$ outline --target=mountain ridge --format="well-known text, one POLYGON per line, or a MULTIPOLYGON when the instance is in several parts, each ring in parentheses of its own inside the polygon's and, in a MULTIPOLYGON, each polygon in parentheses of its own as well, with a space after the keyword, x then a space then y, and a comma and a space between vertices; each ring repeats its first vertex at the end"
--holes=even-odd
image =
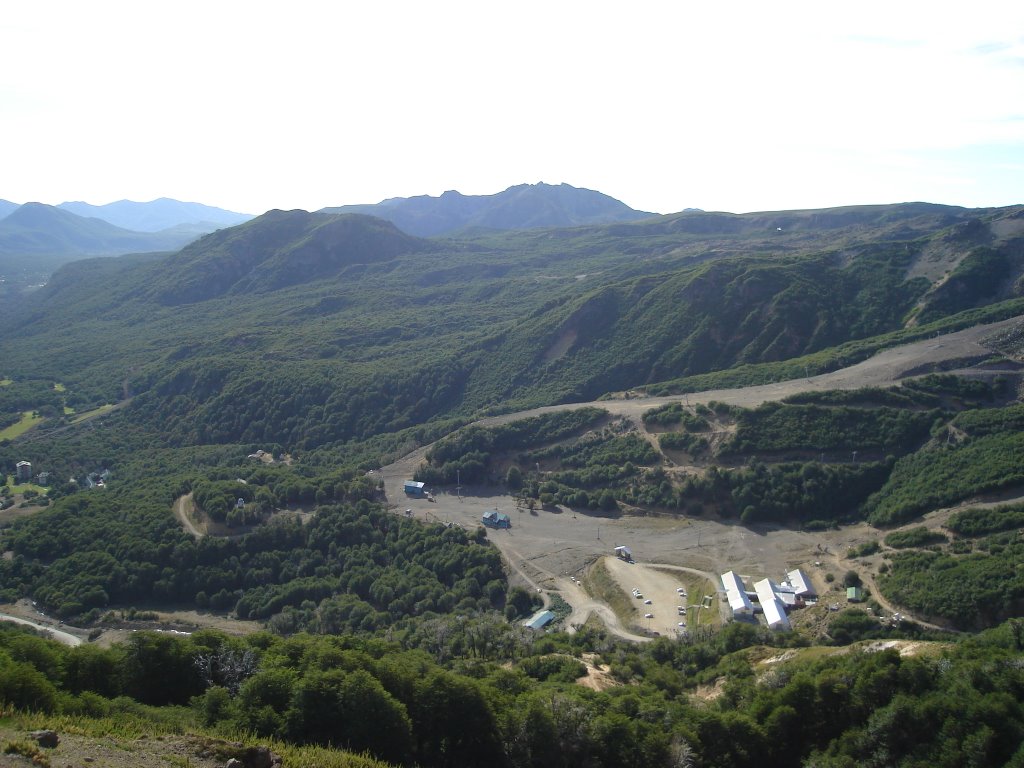
POLYGON ((125 229, 141 232, 158 232, 170 229, 186 227, 207 232, 227 226, 232 226, 243 223, 254 216, 199 203, 180 201, 170 198, 162 197, 146 202, 138 202, 125 199, 102 205, 94 205, 80 201, 69 201, 61 203, 57 207, 87 218, 98 218, 125 229))
POLYGON ((465 195, 452 189, 436 197, 425 195, 403 198, 388 198, 376 204, 360 204, 323 208, 321 212, 338 213, 361 213, 385 218, 410 234, 426 237, 449 235, 462 230, 477 228, 498 230, 564 227, 644 219, 657 215, 635 210, 604 193, 563 184, 553 185, 540 183, 515 185, 493 195, 465 195))
POLYGON ((97 218, 86 218, 60 208, 40 203, 30 202, 20 206, 0 221, 0 256, 61 255, 71 258, 83 256, 106 256, 141 251, 160 251, 178 249, 190 239, 191 235, 136 232, 124 229, 97 218))

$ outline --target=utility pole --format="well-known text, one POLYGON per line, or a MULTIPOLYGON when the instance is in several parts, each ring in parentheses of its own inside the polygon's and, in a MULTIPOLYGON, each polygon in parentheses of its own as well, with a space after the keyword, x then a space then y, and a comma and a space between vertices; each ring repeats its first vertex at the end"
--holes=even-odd
POLYGON ((457 469, 457 495, 460 502, 462 501, 461 496, 461 476, 460 469, 457 469))

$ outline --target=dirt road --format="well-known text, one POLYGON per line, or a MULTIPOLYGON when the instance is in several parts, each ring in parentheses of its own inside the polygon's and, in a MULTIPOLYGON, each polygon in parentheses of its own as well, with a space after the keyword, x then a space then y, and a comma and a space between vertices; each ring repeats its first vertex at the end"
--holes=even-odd
MULTIPOLYGON (((987 337, 1021 323, 1024 316, 978 326, 942 336, 923 340, 881 351, 870 358, 847 368, 806 378, 799 378, 768 384, 732 389, 718 389, 686 394, 686 400, 692 404, 709 402, 713 400, 743 407, 755 407, 765 402, 779 400, 800 392, 855 389, 868 386, 888 387, 926 367, 963 360, 964 365, 993 356, 993 351, 982 343, 987 337)), ((589 407, 602 408, 615 415, 639 417, 652 408, 683 400, 683 395, 602 400, 592 402, 546 406, 516 413, 484 418, 475 423, 482 426, 501 424, 545 413, 589 407)), ((414 452, 421 456, 427 452, 425 448, 414 452)))
POLYGON ((191 518, 191 512, 194 508, 192 492, 179 498, 174 505, 174 512, 175 516, 185 529, 188 532, 197 539, 202 538, 205 534, 197 528, 191 518))
POLYGON ((0 613, 0 621, 6 621, 33 627, 34 628, 45 632, 55 640, 61 643, 73 647, 83 644, 83 638, 62 629, 57 628, 46 622, 46 624, 5 613, 0 613))

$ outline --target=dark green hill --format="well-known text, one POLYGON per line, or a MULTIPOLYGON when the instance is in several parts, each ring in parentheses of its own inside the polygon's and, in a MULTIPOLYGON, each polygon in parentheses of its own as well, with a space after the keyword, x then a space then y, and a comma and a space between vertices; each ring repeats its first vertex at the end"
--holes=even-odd
POLYGON ((362 213, 387 219, 406 232, 421 236, 436 236, 473 228, 509 230, 575 226, 644 219, 654 215, 634 210, 615 199, 596 191, 572 187, 568 184, 552 185, 540 183, 533 185, 525 184, 511 187, 498 194, 469 196, 450 190, 438 197, 422 196, 389 199, 377 204, 352 205, 323 209, 331 213, 362 213))
POLYGON ((353 214, 340 215, 274 210, 246 224, 213 233, 187 247, 167 263, 148 294, 165 305, 203 301, 228 293, 263 293, 298 284, 339 277, 344 270, 388 262, 400 254, 434 249, 433 244, 406 235, 382 220, 353 214))

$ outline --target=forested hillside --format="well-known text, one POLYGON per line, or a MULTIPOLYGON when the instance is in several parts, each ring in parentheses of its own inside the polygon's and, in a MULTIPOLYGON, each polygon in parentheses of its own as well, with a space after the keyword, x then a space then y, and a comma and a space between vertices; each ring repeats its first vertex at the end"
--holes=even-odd
MULTIPOLYGON (((930 252, 929 229, 950 248, 949 226, 959 220, 979 220, 976 212, 898 207, 875 210, 841 210, 816 217, 682 214, 671 220, 438 242, 412 239, 378 220, 274 211, 247 224, 210 235, 182 252, 151 263, 75 264, 7 317, 12 336, 3 345, 4 360, 22 378, 52 378, 102 404, 126 390, 138 396, 132 408, 137 423, 148 420, 176 444, 262 440, 309 446, 391 432, 442 416, 592 398, 610 391, 754 363, 784 360, 904 327, 930 289, 928 279, 908 275, 930 252), (891 241, 896 224, 907 240, 891 241), (50 354, 34 353, 44 343, 50 354)), ((1020 271, 1016 241, 1003 238, 991 246, 1020 271)), ((957 308, 992 299, 990 290, 957 308)), ((995 224, 1008 215, 998 210, 987 215, 995 224)), ((1012 286, 999 289, 998 298, 1014 296, 1012 286)), ((974 248, 974 237, 964 244, 963 258, 974 248)))
POLYGON ((908 372, 900 386, 808 391, 744 405, 689 401, 683 393, 813 377, 911 340, 942 346, 945 333, 1024 314, 1024 219, 1019 208, 977 210, 910 204, 741 215, 693 212, 626 223, 425 239, 364 215, 277 211, 207 236, 176 253, 89 260, 65 266, 40 290, 0 306, 0 468, 10 477, 0 493, 0 594, 7 602, 30 596, 46 611, 100 633, 158 608, 256 620, 268 631, 242 640, 201 633, 187 641, 143 634, 113 649, 59 650, 16 632, 3 637, 1 701, 20 707, 33 690, 42 709, 102 717, 145 705, 192 705, 185 718, 204 727, 361 751, 407 765, 719 765, 1000 764, 1020 759, 1019 617, 1024 588, 1016 575, 1018 507, 925 520, 940 507, 1021 493, 1021 362, 1012 344, 989 343, 908 372), (836 556, 866 562, 886 598, 928 620, 987 635, 906 659, 895 652, 805 655, 802 662, 761 669, 754 646, 845 644, 859 638, 934 640, 923 625, 886 618, 879 602, 851 612, 827 611, 815 631, 774 637, 739 623, 633 648, 589 624, 576 635, 525 635, 516 624, 544 603, 562 621, 572 610, 509 571, 483 529, 395 506, 401 490, 381 487, 380 467, 423 448, 412 474, 432 486, 477 485, 480 494, 507 494, 532 513, 701 519, 763 531, 780 526, 812 532, 848 525, 883 527, 865 549, 836 556), (639 410, 587 407, 471 426, 482 417, 571 402, 632 403, 638 392, 676 396, 639 410), (573 682, 602 661, 610 667, 608 690, 587 690, 573 682), (103 684, 82 681, 80 657, 117 673, 103 684), (900 724, 927 723, 928 740, 900 724), (26 460, 33 477, 13 478, 26 460))
MULTIPOLYGON (((1024 724, 1021 708, 1021 626, 1008 624, 954 647, 935 645, 913 656, 863 645, 845 652, 778 647, 778 639, 737 623, 700 645, 659 640, 642 648, 615 643, 593 633, 530 640, 494 623, 452 622, 382 640, 301 635, 283 639, 260 633, 242 641, 207 631, 185 639, 143 632, 109 650, 86 645, 69 650, 16 629, 0 631, 0 697, 8 706, 71 715, 76 730, 110 737, 112 720, 157 732, 176 726, 245 734, 248 739, 275 738, 297 745, 325 745, 366 754, 394 765, 445 766, 706 766, 710 768, 884 765, 986 766, 1019 765, 1024 724), (594 646, 601 650, 587 661, 606 665, 612 685, 599 692, 574 683, 588 673, 580 655, 594 646), (717 682, 721 693, 709 698, 690 695, 717 682)), ((328 754, 290 749, 290 764, 340 765, 328 754)), ((847 635, 865 630, 853 611, 844 620, 847 635)), ((924 642, 896 646, 924 648, 924 642)))

